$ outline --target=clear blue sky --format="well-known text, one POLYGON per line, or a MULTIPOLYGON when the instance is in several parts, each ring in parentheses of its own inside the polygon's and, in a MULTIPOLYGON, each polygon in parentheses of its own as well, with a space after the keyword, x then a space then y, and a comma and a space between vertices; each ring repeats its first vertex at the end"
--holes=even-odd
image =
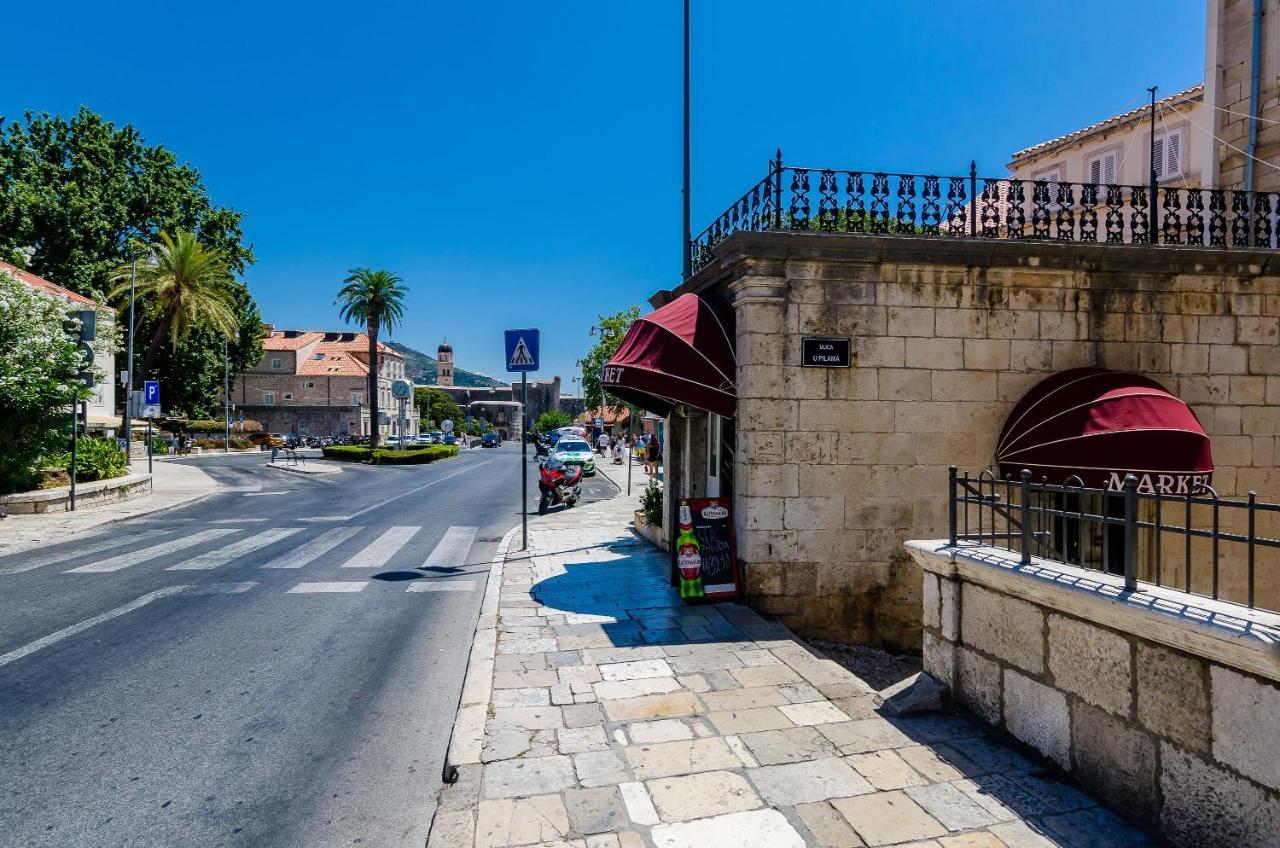
MULTIPOLYGON (((680 282, 680 1, 657 0, 641 3, 229 2, 128 9, 113 4, 75 0, 62 3, 13 3, 4 11, 9 47, 0 52, 0 114, 16 116, 26 109, 70 113, 83 103, 118 123, 129 122, 200 169, 215 201, 241 209, 259 260, 246 276, 268 322, 299 328, 338 328, 332 297, 348 267, 363 265, 396 269, 411 286, 409 318, 395 338, 431 353, 447 334, 460 367, 502 376, 501 330, 513 326, 541 326, 545 376, 573 377, 596 313, 615 311, 680 282)), ((1196 0, 937 2, 694 0, 694 232, 763 174, 767 159, 779 145, 790 164, 962 174, 973 157, 984 174, 1002 173, 1012 151, 1137 105, 1154 82, 1167 94, 1202 81, 1205 4, 1196 0)))

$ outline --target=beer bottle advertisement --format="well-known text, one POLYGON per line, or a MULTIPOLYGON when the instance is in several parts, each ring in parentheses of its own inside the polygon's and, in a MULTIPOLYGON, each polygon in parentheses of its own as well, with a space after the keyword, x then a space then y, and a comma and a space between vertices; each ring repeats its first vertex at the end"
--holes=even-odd
POLYGON ((699 541, 694 533, 690 507, 688 501, 681 501, 679 508, 679 534, 676 541, 677 565, 680 574, 679 589, 680 596, 685 599, 701 598, 705 595, 702 582, 702 564, 699 541))
POLYGON ((740 593, 740 583, 732 530, 731 501, 726 498, 688 498, 679 500, 678 534, 673 547, 681 597, 693 602, 702 599, 719 599, 737 597, 740 593))

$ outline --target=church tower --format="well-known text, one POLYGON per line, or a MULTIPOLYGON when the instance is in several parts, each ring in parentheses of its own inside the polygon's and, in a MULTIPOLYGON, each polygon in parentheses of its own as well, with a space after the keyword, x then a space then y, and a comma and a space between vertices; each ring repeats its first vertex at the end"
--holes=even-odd
POLYGON ((437 376, 437 386, 454 386, 453 350, 446 339, 438 346, 437 357, 438 361, 437 376))

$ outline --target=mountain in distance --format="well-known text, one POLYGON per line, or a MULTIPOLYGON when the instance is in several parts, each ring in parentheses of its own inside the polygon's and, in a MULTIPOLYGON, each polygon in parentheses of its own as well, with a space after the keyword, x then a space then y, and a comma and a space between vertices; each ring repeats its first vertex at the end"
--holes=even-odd
MULTIPOLYGON (((414 383, 434 385, 437 377, 437 359, 401 343, 387 342, 388 346, 404 356, 406 374, 414 383)), ((501 387, 509 384, 484 375, 459 368, 455 362, 454 373, 454 385, 470 387, 501 387)))

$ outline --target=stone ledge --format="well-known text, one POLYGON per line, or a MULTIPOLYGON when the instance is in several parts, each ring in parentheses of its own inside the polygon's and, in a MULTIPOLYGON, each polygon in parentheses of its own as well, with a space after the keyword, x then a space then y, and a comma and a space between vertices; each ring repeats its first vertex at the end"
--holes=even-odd
POLYGON ((906 542, 906 549, 925 571, 947 578, 957 578, 1018 598, 1234 668, 1254 673, 1273 681, 1280 681, 1280 615, 1157 587, 1145 586, 1133 594, 1125 591, 1120 577, 1036 558, 1024 566, 1016 553, 988 547, 952 547, 944 540, 906 542))
MULTIPOLYGON (((144 492, 149 493, 152 488, 152 475, 148 473, 138 473, 110 479, 76 484, 77 506, 93 506, 99 503, 126 499, 144 492)), ((71 486, 63 486, 0 496, 0 512, 15 514, 30 514, 69 510, 71 486)))

